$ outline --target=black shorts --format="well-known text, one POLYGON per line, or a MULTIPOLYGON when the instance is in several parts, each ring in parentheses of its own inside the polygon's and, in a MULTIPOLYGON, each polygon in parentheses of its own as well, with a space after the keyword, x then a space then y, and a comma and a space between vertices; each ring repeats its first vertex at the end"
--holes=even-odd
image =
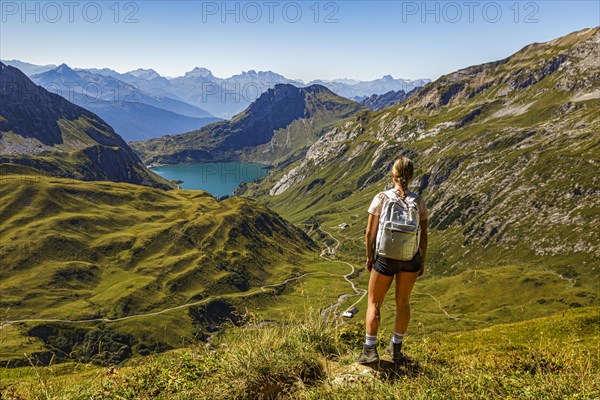
POLYGON ((420 251, 417 251, 416 255, 412 259, 408 261, 403 261, 391 259, 383 257, 377 256, 372 268, 382 275, 393 276, 399 272, 403 271, 410 272, 418 272, 421 268, 421 264, 420 251))

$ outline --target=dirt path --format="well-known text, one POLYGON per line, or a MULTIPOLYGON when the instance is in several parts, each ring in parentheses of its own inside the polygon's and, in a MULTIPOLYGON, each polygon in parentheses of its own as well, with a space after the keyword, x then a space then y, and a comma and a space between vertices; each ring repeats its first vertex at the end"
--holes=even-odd
MULTIPOLYGON (((364 298, 367 293, 366 289, 357 288, 356 284, 349 278, 354 274, 356 270, 354 266, 346 261, 334 260, 324 256, 325 250, 323 250, 320 255, 323 258, 331 262, 337 262, 349 265, 352 271, 342 277, 351 285, 354 293, 344 294, 338 297, 337 301, 331 305, 322 309, 321 312, 321 316, 325 319, 332 312, 338 309, 343 302, 350 297, 361 296, 358 300, 347 308, 350 309, 360 302, 364 298)), ((333 249, 326 245, 328 254, 336 254, 341 242, 329 232, 326 231, 321 228, 321 230, 332 238, 337 243, 333 249)))
POLYGON ((328 275, 340 277, 340 276, 350 284, 354 293, 345 294, 341 295, 335 303, 322 309, 321 315, 325 317, 330 310, 337 309, 347 298, 362 295, 354 304, 348 308, 351 308, 363 299, 368 291, 356 287, 356 285, 350 278, 355 272, 355 267, 350 263, 343 261, 330 259, 323 254, 327 251, 330 254, 336 254, 337 250, 340 245, 339 240, 329 233, 323 230, 326 233, 337 243, 333 249, 327 246, 321 253, 320 256, 328 261, 344 263, 352 269, 348 274, 342 275, 321 271, 305 273, 294 277, 288 278, 281 282, 262 286, 252 291, 248 292, 230 294, 215 296, 210 296, 201 300, 187 303, 157 311, 130 315, 113 319, 104 317, 77 320, 65 319, 39 318, 33 318, 4 321, 0 321, 0 329, 4 327, 15 323, 34 322, 55 322, 75 324, 82 324, 96 322, 113 323, 138 318, 161 315, 173 311, 203 304, 218 299, 228 298, 247 297, 268 291, 268 288, 273 288, 284 285, 292 281, 297 280, 310 275, 328 275))
POLYGON ((318 271, 304 274, 289 278, 279 283, 271 284, 262 286, 250 292, 246 292, 214 296, 210 296, 204 299, 197 301, 183 304, 176 306, 153 312, 136 314, 112 319, 104 317, 97 318, 76 320, 64 319, 34 318, 0 322, 0 328, 16 323, 25 322, 57 322, 77 324, 81 324, 93 322, 99 322, 112 323, 137 318, 161 315, 176 310, 203 304, 213 300, 227 298, 248 297, 256 294, 268 291, 267 288, 274 288, 302 278, 311 275, 320 275, 345 276, 322 271, 318 271))
POLYGON ((455 320, 457 320, 461 318, 459 318, 455 316, 450 315, 442 306, 441 301, 432 295, 428 293, 420 292, 416 290, 413 289, 413 294, 420 295, 425 295, 431 297, 435 302, 436 300, 439 309, 449 318, 455 320))

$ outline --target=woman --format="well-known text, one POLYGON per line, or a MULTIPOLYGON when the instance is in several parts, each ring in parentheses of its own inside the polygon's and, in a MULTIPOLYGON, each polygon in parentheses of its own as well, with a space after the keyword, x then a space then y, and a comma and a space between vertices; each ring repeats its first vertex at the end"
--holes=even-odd
POLYGON ((409 197, 414 200, 418 208, 421 233, 417 254, 409 261, 402 261, 381 257, 375 255, 375 245, 380 215, 384 201, 388 197, 385 192, 378 193, 373 200, 368 210, 369 214, 366 232, 366 249, 367 255, 366 268, 370 273, 368 289, 368 306, 366 318, 366 338, 361 356, 357 359, 357 363, 366 364, 376 362, 379 358, 377 351, 377 334, 380 322, 380 311, 385 295, 396 277, 395 293, 396 305, 395 328, 394 334, 390 344, 390 351, 394 361, 400 361, 403 357, 401 351, 402 341, 407 329, 410 318, 409 302, 411 291, 418 276, 423 275, 427 248, 427 228, 428 210, 422 197, 408 190, 408 186, 412 179, 414 169, 412 161, 408 157, 401 156, 393 162, 391 176, 396 194, 403 199, 409 197))

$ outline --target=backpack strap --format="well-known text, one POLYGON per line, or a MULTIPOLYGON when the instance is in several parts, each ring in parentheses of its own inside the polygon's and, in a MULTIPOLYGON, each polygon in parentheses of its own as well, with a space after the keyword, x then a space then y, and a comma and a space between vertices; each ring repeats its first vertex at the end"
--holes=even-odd
POLYGON ((419 196, 415 193, 411 191, 406 191, 408 192, 405 198, 400 197, 397 193, 395 189, 391 189, 382 193, 390 200, 393 200, 391 196, 395 197, 395 201, 399 201, 405 204, 409 209, 411 205, 415 205, 414 206, 419 214, 419 219, 420 217, 419 204, 417 200, 419 196))
POLYGON ((410 191, 406 197, 406 201, 407 199, 412 205, 413 203, 416 209, 419 214, 419 218, 420 220, 419 204, 417 201, 417 200, 419 196, 415 193, 410 191))
POLYGON ((409 192, 405 198, 405 199, 410 201, 416 203, 418 196, 417 194, 413 192, 409 192))
POLYGON ((394 201, 404 203, 407 207, 408 208, 409 207, 411 202, 415 204, 416 206, 416 195, 412 192, 408 192, 407 196, 403 198, 398 195, 395 189, 390 189, 390 190, 382 192, 390 201, 394 201))

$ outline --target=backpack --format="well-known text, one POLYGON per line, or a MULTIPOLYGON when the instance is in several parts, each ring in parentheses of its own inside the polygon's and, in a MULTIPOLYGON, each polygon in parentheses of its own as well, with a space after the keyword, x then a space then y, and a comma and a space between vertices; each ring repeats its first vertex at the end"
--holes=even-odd
POLYGON ((379 222, 375 251, 376 255, 387 258, 404 261, 409 261, 415 256, 418 250, 420 238, 419 209, 416 201, 417 195, 411 192, 404 198, 401 198, 393 189, 382 193, 386 196, 383 204, 379 222))

